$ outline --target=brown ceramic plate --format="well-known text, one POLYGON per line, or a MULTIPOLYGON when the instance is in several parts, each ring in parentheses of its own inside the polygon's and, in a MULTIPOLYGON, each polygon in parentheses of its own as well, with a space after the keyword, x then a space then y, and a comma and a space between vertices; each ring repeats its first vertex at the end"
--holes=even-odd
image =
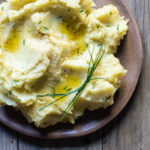
POLYGON ((0 108, 0 121, 7 126, 23 134, 35 137, 42 138, 47 138, 51 139, 58 138, 62 138, 75 137, 85 135, 95 131, 101 128, 108 123, 118 115, 128 102, 134 91, 138 81, 139 76, 141 71, 142 61, 143 55, 142 44, 139 31, 135 20, 131 12, 123 1, 124 0, 93 0, 97 3, 97 7, 101 7, 106 4, 110 4, 110 2, 116 6, 117 6, 121 14, 130 20, 129 26, 129 30, 127 35, 119 48, 117 56, 118 56, 122 64, 128 71, 128 72, 125 78, 123 79, 121 87, 117 93, 115 97, 115 104, 111 107, 105 110, 99 110, 92 112, 86 112, 85 115, 78 120, 75 125, 65 124, 59 124, 53 127, 51 127, 44 129, 37 129, 33 124, 29 124, 20 113, 16 112, 11 108, 0 108))

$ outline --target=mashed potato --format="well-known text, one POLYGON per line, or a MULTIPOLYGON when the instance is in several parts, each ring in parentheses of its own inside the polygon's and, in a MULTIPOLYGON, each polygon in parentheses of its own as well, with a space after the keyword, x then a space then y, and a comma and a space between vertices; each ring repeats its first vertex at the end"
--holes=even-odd
POLYGON ((120 86, 121 79, 127 72, 121 65, 118 59, 114 55, 121 40, 125 35, 128 29, 127 23, 128 21, 121 17, 116 7, 112 5, 105 6, 99 9, 93 9, 94 4, 92 0, 8 0, 0 5, 0 88, 0 102, 1 106, 7 105, 13 107, 17 110, 20 110, 30 123, 34 123, 38 127, 44 128, 50 125, 54 125, 59 122, 66 122, 75 123, 75 119, 76 119, 83 114, 85 109, 94 110, 101 108, 106 108, 113 104, 113 100, 115 92, 120 86), (44 95, 50 93, 66 93, 74 90, 81 86, 85 81, 91 58, 91 53, 94 59, 96 59, 96 55, 102 45, 105 52, 99 64, 94 73, 93 77, 96 80, 91 80, 87 85, 81 95, 63 120, 61 118, 68 105, 74 97, 76 93, 71 94, 51 105, 45 106, 50 103, 59 98, 59 96, 46 96, 40 97, 37 95, 44 95), (44 106, 45 108, 41 110, 44 106))

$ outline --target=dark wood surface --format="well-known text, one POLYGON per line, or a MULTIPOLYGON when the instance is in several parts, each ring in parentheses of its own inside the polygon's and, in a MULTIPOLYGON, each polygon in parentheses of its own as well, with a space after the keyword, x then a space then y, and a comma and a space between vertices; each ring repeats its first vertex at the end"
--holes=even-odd
POLYGON ((132 10, 137 20, 142 35, 145 53, 144 51, 145 56, 142 73, 139 83, 133 96, 131 100, 127 106, 121 114, 107 126, 97 132, 84 137, 72 139, 50 140, 41 140, 28 137, 17 133, 8 128, 1 124, 0 125, 0 150, 45 150, 54 149, 52 150, 63 149, 70 150, 74 149, 104 150, 149 150, 150 146, 149 138, 150 134, 150 114, 149 110, 150 104, 149 97, 150 99, 149 93, 150 81, 148 80, 150 76, 150 71, 148 70, 148 66, 150 62, 148 49, 150 48, 150 34, 149 36, 150 28, 150 21, 149 17, 150 11, 149 13, 150 4, 149 0, 125 0, 129 6, 132 10))

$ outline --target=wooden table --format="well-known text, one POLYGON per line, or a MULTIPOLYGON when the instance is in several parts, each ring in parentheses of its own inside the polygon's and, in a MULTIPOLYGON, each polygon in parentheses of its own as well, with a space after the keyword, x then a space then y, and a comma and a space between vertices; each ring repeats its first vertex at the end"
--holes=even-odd
POLYGON ((131 100, 127 106, 119 116, 108 125, 102 129, 95 133, 91 134, 87 136, 74 139, 50 140, 41 140, 28 137, 15 132, 1 124, 0 125, 0 150, 59 150, 57 149, 74 150, 78 149, 81 150, 150 150, 150 91, 149 93, 150 87, 150 73, 149 69, 150 61, 150 0, 125 0, 129 6, 132 10, 135 16, 139 26, 140 32, 141 32, 143 41, 145 59, 144 57, 143 68, 142 73, 137 87, 131 100))

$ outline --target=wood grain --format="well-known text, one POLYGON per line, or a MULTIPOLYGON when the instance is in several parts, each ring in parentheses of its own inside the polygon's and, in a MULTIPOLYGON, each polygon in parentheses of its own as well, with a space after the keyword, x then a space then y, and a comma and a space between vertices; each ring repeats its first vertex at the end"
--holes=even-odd
POLYGON ((150 79, 150 73, 149 69, 150 61, 150 6, 150 0, 125 0, 129 6, 132 10, 135 16, 139 26, 142 36, 144 47, 144 56, 145 56, 142 73, 139 83, 133 96, 130 102, 127 106, 125 110, 113 121, 108 125, 101 130, 97 132, 84 137, 72 139, 54 140, 39 140, 27 137, 17 133, 0 124, 0 150, 52 150, 50 149, 57 150, 61 149, 70 150, 77 150, 75 149, 84 150, 149 150, 150 148, 150 106, 150 96, 149 92, 150 84, 149 77, 150 79))

